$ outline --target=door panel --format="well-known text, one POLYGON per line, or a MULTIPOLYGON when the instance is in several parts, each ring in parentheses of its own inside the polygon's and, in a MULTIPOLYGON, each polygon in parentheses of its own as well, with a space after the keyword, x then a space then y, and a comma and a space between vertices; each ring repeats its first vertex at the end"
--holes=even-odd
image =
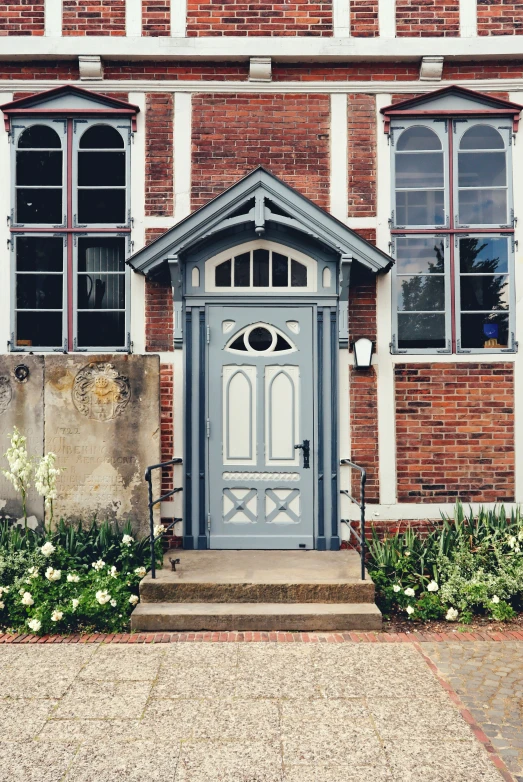
POLYGON ((312 307, 232 307, 210 306, 207 313, 210 333, 208 359, 208 399, 209 423, 208 474, 211 548, 280 549, 313 547, 314 491, 314 447, 312 307), (294 448, 305 440, 312 442, 310 468, 305 469, 302 450, 294 448))

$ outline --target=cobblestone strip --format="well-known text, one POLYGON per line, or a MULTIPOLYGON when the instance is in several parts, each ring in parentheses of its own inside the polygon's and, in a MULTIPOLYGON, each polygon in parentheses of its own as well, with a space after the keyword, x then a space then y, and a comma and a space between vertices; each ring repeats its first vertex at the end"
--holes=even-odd
POLYGON ((424 643, 442 642, 467 643, 481 641, 499 642, 514 641, 523 641, 523 632, 515 631, 493 632, 479 632, 423 633, 419 632, 405 633, 350 632, 330 633, 253 632, 252 632, 204 632, 182 633, 169 632, 159 633, 85 634, 36 636, 32 634, 16 634, 0 633, 0 644, 9 643, 33 643, 43 644, 72 643, 139 643, 218 642, 258 642, 297 643, 424 643))

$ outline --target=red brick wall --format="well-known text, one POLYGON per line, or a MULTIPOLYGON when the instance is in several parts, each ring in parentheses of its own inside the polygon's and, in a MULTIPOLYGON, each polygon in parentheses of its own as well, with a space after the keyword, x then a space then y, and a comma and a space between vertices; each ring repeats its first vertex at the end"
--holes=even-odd
POLYGON ((109 60, 104 63, 104 79, 133 80, 133 79, 158 81, 167 80, 210 80, 223 81, 232 80, 247 81, 249 68, 248 62, 235 63, 219 62, 208 64, 203 64, 191 62, 150 62, 116 61, 109 60))
POLYGON ((376 111, 375 96, 362 94, 348 94, 348 191, 349 195, 348 216, 353 217, 374 216, 376 212, 376 111))
POLYGON ((460 32, 459 15, 459 0, 397 0, 396 7, 396 36, 401 37, 448 37, 459 36, 460 32))
POLYGON ((145 177, 145 214, 149 216, 169 216, 173 214, 174 189, 173 152, 173 119, 174 101, 172 93, 149 93, 146 97, 146 154, 145 177))
POLYGON ((428 364, 397 364, 395 369, 398 502, 418 502, 424 500, 440 502, 457 500, 489 502, 514 501, 514 384, 513 363, 479 364, 456 363, 428 364))
POLYGON ((231 0, 224 2, 188 0, 187 7, 187 36, 221 36, 225 35, 262 36, 328 36, 332 35, 332 0, 319 0, 315 3, 308 0, 295 0, 291 3, 285 1, 268 3, 263 0, 250 0, 249 4, 242 0, 231 0))
POLYGON ((37 81, 38 79, 66 81, 72 79, 76 80, 79 79, 78 61, 54 61, 49 63, 38 61, 19 61, 12 63, 0 62, 0 79, 5 80, 18 80, 37 81))
MULTIPOLYGON (((169 282, 159 281, 153 281, 146 278, 145 287, 146 352, 173 351, 174 330, 172 289, 169 282)), ((165 233, 165 229, 147 229, 146 234, 146 245, 165 233)))
POLYGON ((18 0, 18 2, 8 2, 4 3, 0 3, 0 36, 28 36, 35 35, 40 36, 44 35, 44 2, 36 0, 18 0))
POLYGON ((479 36, 500 35, 519 35, 523 34, 523 3, 510 0, 477 0, 477 28, 479 36))
POLYGON ((80 0, 63 0, 62 36, 125 36, 125 0, 88 0, 84 3, 80 0))
POLYGON ((358 62, 319 64, 274 62, 272 69, 273 81, 385 81, 398 82, 418 80, 419 76, 419 64, 409 63, 398 63, 358 62))
POLYGON ((192 196, 193 208, 197 208, 221 192, 261 164, 322 207, 327 207, 329 199, 329 155, 330 103, 327 95, 259 95, 255 94, 233 95, 195 95, 193 96, 192 161, 192 196))
MULTIPOLYGON (((367 370, 355 370, 351 366, 350 371, 350 411, 351 443, 351 458, 355 463, 364 467, 367 471, 366 494, 366 500, 370 503, 379 503, 378 425, 377 418, 377 380, 374 367, 367 370)), ((359 490, 359 476, 353 470, 352 494, 356 497, 359 490)))
POLYGON ((376 275, 358 263, 354 263, 351 272, 351 277, 349 291, 349 341, 352 342, 362 337, 366 337, 374 341, 377 337, 377 321, 376 314, 377 310, 376 275))
MULTIPOLYGON (((142 0, 142 36, 170 36, 170 0, 142 0)), ((180 0, 174 0, 175 3, 180 0)))
POLYGON ((379 35, 379 28, 378 5, 377 0, 350 0, 350 17, 351 35, 357 37, 375 37, 379 35))

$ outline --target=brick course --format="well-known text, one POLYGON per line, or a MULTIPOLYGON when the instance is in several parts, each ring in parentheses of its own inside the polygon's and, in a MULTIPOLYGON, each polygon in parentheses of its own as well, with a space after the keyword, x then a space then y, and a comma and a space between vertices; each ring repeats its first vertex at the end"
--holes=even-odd
POLYGON ((514 463, 514 372, 512 363, 473 364, 463 363, 428 364, 397 364, 395 368, 396 433, 398 502, 419 502, 424 500, 498 502, 513 501, 515 488, 514 463))
POLYGON ((376 275, 365 267, 355 262, 351 271, 351 278, 349 292, 349 339, 351 343, 363 336, 375 341, 377 336, 377 304, 376 275))
POLYGON ((203 2, 199 0, 187 0, 187 36, 328 36, 332 35, 332 0, 322 0, 318 2, 310 2, 306 0, 296 0, 292 3, 286 2, 273 2, 268 4, 262 0, 252 0, 248 3, 243 0, 230 0, 226 2, 203 2))
POLYGON ((201 206, 259 165, 264 166, 325 209, 329 200, 329 157, 330 103, 327 95, 257 94, 227 95, 194 94, 193 98, 192 157, 192 197, 193 209, 201 206))
POLYGON ((248 62, 233 63, 225 62, 218 62, 210 64, 189 62, 151 62, 117 61, 109 60, 104 65, 104 79, 132 80, 136 79, 158 81, 166 80, 175 81, 193 80, 194 81, 208 80, 225 81, 230 80, 247 81, 249 69, 248 62))
POLYGON ((350 18, 351 36, 358 37, 374 37, 379 36, 379 27, 378 4, 377 0, 350 0, 350 18))
POLYGON ((400 81, 410 81, 419 79, 419 64, 409 63, 382 63, 358 62, 319 64, 274 62, 272 69, 273 81, 389 81, 393 82, 400 81))
POLYGON ((90 0, 83 2, 79 0, 63 0, 62 36, 125 36, 125 0, 90 0))
POLYGON ((142 5, 142 35, 148 37, 170 36, 170 0, 143 0, 142 5))
POLYGON ((349 217, 376 216, 376 109, 375 96, 362 94, 348 94, 348 190, 349 196, 348 213, 349 217))
POLYGON ((145 177, 145 214, 149 216, 173 216, 174 199, 173 142, 173 122, 174 98, 172 93, 148 93, 146 97, 146 154, 145 177))
POLYGON ((455 37, 460 35, 459 8, 459 0, 399 0, 396 4, 396 37, 455 37))
MULTIPOLYGON (((350 419, 351 459, 357 464, 364 467, 367 471, 366 494, 366 502, 371 503, 379 503, 379 479, 377 401, 377 378, 374 366, 367 370, 356 370, 351 366, 350 371, 350 419)), ((358 474, 353 469, 352 495, 358 496, 360 479, 358 474)))
POLYGON ((477 0, 477 26, 478 36, 523 35, 523 3, 510 0, 477 0))
POLYGON ((44 35, 44 2, 37 2, 37 0, 18 0, 18 2, 9 2, 0 4, 0 36, 40 36, 44 35))

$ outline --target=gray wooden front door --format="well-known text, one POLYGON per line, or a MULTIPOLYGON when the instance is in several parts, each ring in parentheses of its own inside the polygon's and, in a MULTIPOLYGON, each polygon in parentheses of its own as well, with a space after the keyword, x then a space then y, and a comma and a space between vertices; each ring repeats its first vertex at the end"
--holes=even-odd
POLYGON ((210 522, 210 547, 217 549, 282 549, 313 548, 314 492, 314 455, 313 310, 310 305, 301 307, 253 306, 209 306, 208 403, 208 475, 210 522), (294 445, 302 445, 309 441, 309 454, 294 445))

